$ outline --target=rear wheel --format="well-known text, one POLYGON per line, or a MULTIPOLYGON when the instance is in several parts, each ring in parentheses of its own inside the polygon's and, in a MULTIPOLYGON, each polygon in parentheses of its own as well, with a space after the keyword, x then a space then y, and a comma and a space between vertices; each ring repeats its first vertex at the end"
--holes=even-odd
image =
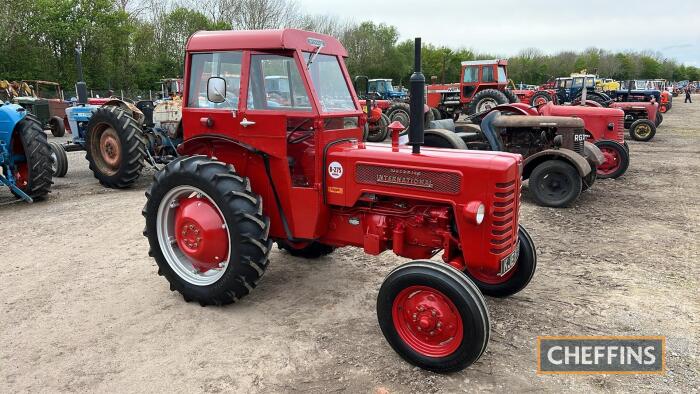
POLYGON ((149 254, 156 260, 159 275, 163 275, 169 281, 171 290, 180 292, 186 301, 195 301, 203 305, 219 305, 233 303, 250 292, 257 284, 266 269, 271 242, 268 238, 269 220, 262 213, 262 202, 259 196, 251 192, 249 179, 237 175, 232 166, 201 156, 177 158, 156 174, 154 181, 146 193, 147 201, 143 211, 146 221, 145 235, 148 239, 150 246, 149 254))
POLYGON ((631 138, 637 141, 647 142, 653 138, 656 132, 656 127, 654 123, 647 119, 638 119, 631 124, 629 130, 629 134, 631 138))
POLYGON ((146 155, 145 140, 136 121, 121 108, 116 106, 100 107, 94 112, 87 126, 86 152, 86 158, 94 175, 102 185, 112 188, 123 188, 131 186, 137 179, 143 166, 146 155))
POLYGON ((488 343, 490 327, 489 317, 485 301, 476 285, 463 273, 448 265, 426 260, 419 260, 402 265, 391 272, 382 283, 377 300, 377 315, 382 333, 393 349, 408 362, 421 368, 437 372, 452 372, 462 370, 476 361, 483 353, 488 343))
POLYGON ((551 96, 548 92, 544 91, 539 91, 541 92, 537 92, 531 97, 530 104, 532 106, 534 106, 538 107, 546 104, 552 100, 551 96))
POLYGON ((47 141, 46 135, 43 131, 39 121, 31 115, 28 115, 17 124, 17 130, 12 139, 12 155, 16 157, 12 169, 15 179, 15 185, 25 193, 34 199, 42 198, 49 193, 52 182, 52 168, 51 149, 47 141))
POLYGON ((49 124, 51 132, 54 137, 63 137, 65 134, 65 126, 62 118, 57 116, 52 116, 49 121, 49 124))
POLYGON ((520 100, 516 94, 511 90, 509 89, 505 89, 503 92, 504 94, 507 98, 509 103, 518 103, 521 101, 520 100))
POLYGON ((513 268, 502 277, 500 277, 498 283, 490 283, 486 280, 470 273, 467 271, 466 273, 476 284, 484 295, 496 297, 507 297, 517 293, 523 289, 528 285, 535 273, 537 264, 537 259, 535 246, 533 241, 528 232, 521 226, 519 226, 518 233, 519 246, 517 262, 513 268))
POLYGON ((551 207, 565 207, 578 198, 582 190, 582 179, 576 169, 572 165, 567 162, 559 160, 547 160, 534 168, 529 178, 529 189, 532 194, 534 199, 539 205, 551 207))
POLYGON ((605 159, 603 163, 597 167, 596 172, 598 177, 602 179, 617 178, 625 173, 629 165, 630 156, 628 152, 623 145, 613 141, 605 140, 595 142, 595 144, 601 151, 605 159))
POLYGON ((388 134, 389 119, 386 115, 382 113, 379 120, 374 124, 370 124, 368 128, 368 134, 366 140, 370 142, 381 142, 385 140, 388 134))
POLYGON ((489 110, 501 104, 506 104, 510 101, 503 92, 493 89, 486 89, 477 93, 472 99, 469 105, 468 114, 471 115, 489 110))
POLYGON ((317 242, 313 242, 301 245, 292 244, 285 241, 277 241, 278 247, 286 251, 293 256, 306 258, 309 259, 315 259, 332 253, 335 249, 335 247, 317 242))
POLYGON ((66 175, 68 168, 68 162, 67 155, 64 148, 60 144, 53 142, 49 143, 51 149, 52 163, 53 176, 58 177, 63 177, 66 175))

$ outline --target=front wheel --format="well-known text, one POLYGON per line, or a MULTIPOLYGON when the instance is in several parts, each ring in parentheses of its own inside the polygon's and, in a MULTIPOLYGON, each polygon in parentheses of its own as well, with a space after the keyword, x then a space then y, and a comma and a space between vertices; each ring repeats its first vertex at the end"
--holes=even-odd
POLYGON ((538 205, 550 207, 565 207, 578 198, 582 190, 582 185, 583 181, 576 168, 567 162, 559 160, 547 160, 534 168, 529 178, 529 189, 538 205))
POLYGON ((631 124, 629 130, 629 134, 631 138, 637 141, 646 142, 651 140, 655 135, 656 131, 656 127, 654 123, 647 119, 638 119, 631 124))
POLYGON ((63 120, 63 118, 56 116, 52 116, 49 121, 49 124, 51 132, 54 137, 63 137, 65 134, 65 126, 63 120))
POLYGON ((604 179, 614 179, 623 175, 628 168, 630 159, 629 154, 623 145, 615 141, 608 140, 596 141, 595 145, 599 148, 605 159, 603 163, 597 167, 596 171, 599 178, 604 179))
POLYGON ((381 142, 385 140, 388 135, 389 129, 388 131, 389 119, 386 115, 382 113, 379 119, 376 123, 369 124, 367 139, 366 140, 370 142, 381 142))
POLYGON ((520 225, 518 231, 518 255, 517 260, 514 266, 500 278, 498 283, 490 283, 480 279, 466 271, 466 273, 476 284, 484 295, 496 297, 507 297, 517 293, 522 290, 528 285, 535 273, 537 264, 537 257, 534 243, 528 232, 520 225))
POLYGON ((255 287, 265 271, 272 240, 268 239, 269 221, 262 213, 262 199, 251 191, 248 179, 237 175, 232 166, 201 156, 183 156, 171 162, 155 175, 154 181, 146 193, 147 201, 143 211, 146 221, 145 235, 150 245, 149 255, 154 258, 158 266, 158 274, 164 276, 170 284, 171 291, 178 291, 186 301, 195 301, 203 305, 219 305, 233 303, 248 294, 255 287))
POLYGON ((655 123, 656 127, 660 126, 663 121, 663 114, 660 112, 658 110, 655 119, 655 123))
POLYGON ((478 288, 466 275, 450 266, 427 260, 420 260, 407 263, 395 269, 386 277, 379 291, 377 302, 377 315, 382 333, 393 349, 403 358, 410 363, 424 369, 440 373, 460 371, 473 363, 481 357, 488 343, 490 326, 486 303, 478 288))
POLYGON ((53 176, 58 177, 63 177, 66 175, 68 168, 68 160, 66 152, 64 148, 59 144, 54 142, 50 142, 49 145, 51 149, 52 155, 52 164, 53 176))

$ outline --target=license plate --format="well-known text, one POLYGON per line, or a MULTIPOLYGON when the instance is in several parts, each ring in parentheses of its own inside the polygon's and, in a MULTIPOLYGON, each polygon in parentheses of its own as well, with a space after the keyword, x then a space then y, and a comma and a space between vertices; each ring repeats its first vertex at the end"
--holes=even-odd
POLYGON ((500 271, 498 275, 502 276, 509 272, 516 264, 519 256, 519 239, 517 243, 516 243, 514 251, 508 256, 502 259, 500 263, 500 271))

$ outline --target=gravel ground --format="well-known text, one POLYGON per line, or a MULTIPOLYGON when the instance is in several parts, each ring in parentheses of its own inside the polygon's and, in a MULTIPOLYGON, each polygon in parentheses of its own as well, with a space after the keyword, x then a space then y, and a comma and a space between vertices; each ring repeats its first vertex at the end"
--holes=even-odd
POLYGON ((262 392, 401 392, 512 391, 697 392, 700 380, 699 344, 700 330, 699 270, 700 254, 700 207, 697 203, 700 184, 700 104, 685 104, 679 98, 651 143, 630 142, 631 166, 621 179, 600 181, 570 209, 552 209, 535 206, 525 191, 521 219, 536 241, 539 258, 538 271, 528 288, 509 299, 487 299, 491 315, 491 339, 486 352, 476 364, 458 374, 440 375, 420 370, 402 361, 385 342, 376 322, 375 299, 383 276, 404 260, 387 253, 377 258, 347 247, 314 262, 296 258, 275 250, 271 255, 271 266, 257 289, 238 304, 220 308, 185 303, 158 274, 142 233, 144 191, 153 173, 148 170, 133 189, 119 191, 102 188, 93 177, 81 152, 69 153, 70 168, 67 177, 57 180, 49 200, 30 205, 16 202, 7 190, 0 190, 0 219, 4 237, 0 276, 0 392, 39 391, 143 392, 156 391, 191 392, 245 391, 262 392), (662 376, 609 375, 539 376, 535 373, 537 335, 667 335, 667 373, 662 376))

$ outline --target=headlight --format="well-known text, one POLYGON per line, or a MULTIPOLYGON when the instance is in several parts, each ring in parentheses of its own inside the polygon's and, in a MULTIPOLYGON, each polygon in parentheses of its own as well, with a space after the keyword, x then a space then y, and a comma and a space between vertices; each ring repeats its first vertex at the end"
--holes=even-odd
POLYGON ((467 204, 464 209, 464 213, 467 220, 472 223, 478 225, 482 223, 485 217, 486 209, 485 211, 485 206, 482 202, 478 201, 472 201, 467 204))

